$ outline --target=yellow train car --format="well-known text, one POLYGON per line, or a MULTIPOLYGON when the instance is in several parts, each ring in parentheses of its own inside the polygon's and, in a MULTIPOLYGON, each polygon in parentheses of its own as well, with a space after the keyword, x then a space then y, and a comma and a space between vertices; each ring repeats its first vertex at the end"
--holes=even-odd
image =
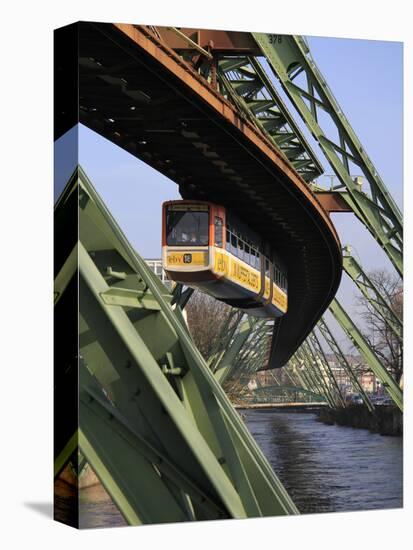
POLYGON ((163 203, 162 246, 162 259, 163 267, 169 278, 192 288, 198 288, 219 300, 243 310, 256 317, 279 317, 287 313, 288 303, 287 274, 280 259, 271 251, 262 238, 240 221, 226 208, 209 202, 199 201, 180 200, 163 203))

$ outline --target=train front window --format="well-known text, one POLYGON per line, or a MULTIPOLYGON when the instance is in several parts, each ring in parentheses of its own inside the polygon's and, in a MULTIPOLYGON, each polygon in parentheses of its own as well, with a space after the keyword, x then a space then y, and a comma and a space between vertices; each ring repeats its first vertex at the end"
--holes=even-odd
POLYGON ((166 231, 167 245, 172 246, 207 246, 209 243, 208 232, 209 234, 209 215, 207 211, 178 210, 168 209, 166 216, 166 231))

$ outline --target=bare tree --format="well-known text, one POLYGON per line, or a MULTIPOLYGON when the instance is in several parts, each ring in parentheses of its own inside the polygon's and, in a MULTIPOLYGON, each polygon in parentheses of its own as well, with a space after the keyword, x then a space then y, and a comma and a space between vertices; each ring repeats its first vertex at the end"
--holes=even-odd
MULTIPOLYGON (((371 302, 363 296, 358 299, 359 310, 366 326, 364 335, 372 348, 382 362, 398 383, 399 383, 403 373, 403 347, 401 339, 397 336, 383 317, 374 308, 371 302)), ((403 315, 403 287, 401 279, 385 270, 376 270, 369 274, 370 279, 395 314, 402 320, 403 315)))
POLYGON ((208 359, 213 349, 216 339, 219 335, 226 318, 230 310, 229 306, 215 299, 200 291, 196 290, 191 297, 186 307, 188 323, 194 342, 205 359, 208 359))

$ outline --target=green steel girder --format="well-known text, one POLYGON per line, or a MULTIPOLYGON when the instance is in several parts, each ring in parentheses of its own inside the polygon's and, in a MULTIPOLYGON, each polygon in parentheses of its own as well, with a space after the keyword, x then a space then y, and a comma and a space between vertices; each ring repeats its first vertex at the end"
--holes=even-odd
POLYGON ((310 345, 313 349, 318 360, 320 360, 322 368, 327 375, 336 397, 336 401, 341 407, 345 407, 345 400, 333 373, 326 357, 323 349, 317 336, 313 330, 307 339, 310 345))
POLYGON ((322 167, 306 139, 262 66, 257 58, 244 56, 236 58, 223 58, 219 60, 218 67, 220 80, 223 90, 236 104, 241 111, 245 112, 252 122, 260 128, 282 153, 286 156, 297 171, 307 181, 311 181, 323 173, 322 167))
POLYGON ((369 303, 381 317, 399 340, 401 343, 403 338, 403 322, 397 315, 390 305, 382 296, 380 292, 353 256, 345 249, 343 256, 343 267, 348 276, 351 278, 369 303))
POLYGON ((297 355, 299 359, 300 364, 304 366, 305 372, 312 384, 317 393, 324 394, 332 407, 335 404, 326 390, 323 383, 320 379, 319 373, 315 367, 314 360, 305 341, 297 351, 297 355))
POLYGON ((330 386, 327 382, 324 374, 319 363, 318 358, 310 344, 307 338, 301 346, 301 350, 304 355, 306 359, 306 367, 312 371, 320 389, 320 393, 324 395, 330 404, 333 408, 337 407, 339 403, 334 395, 330 386))
POLYGON ((59 454, 55 457, 54 462, 54 477, 56 478, 63 470, 70 460, 73 455, 77 452, 78 446, 78 434, 77 429, 67 442, 59 454))
POLYGON ((292 386, 283 386, 278 385, 274 386, 269 386, 259 387, 252 391, 253 397, 257 396, 255 402, 257 402, 262 394, 268 394, 269 397, 273 398, 274 396, 286 394, 289 395, 300 394, 308 396, 312 398, 317 402, 324 401, 324 397, 322 395, 313 392, 302 387, 292 386))
POLYGON ((298 367, 295 359, 294 359, 284 368, 289 369, 290 367, 295 377, 297 378, 298 382, 298 386, 300 386, 307 390, 309 389, 308 384, 301 375, 300 371, 298 367))
POLYGON ((243 312, 234 308, 231 308, 223 324, 219 335, 216 339, 215 343, 210 356, 207 361, 208 364, 211 370, 215 373, 218 365, 232 342, 235 334, 240 330, 241 322, 244 316, 243 312))
POLYGON ((232 366, 230 376, 226 378, 224 389, 229 395, 233 394, 234 389, 239 389, 239 384, 245 385, 252 375, 263 368, 268 360, 269 353, 272 334, 271 326, 268 324, 268 320, 254 320, 254 326, 250 334, 237 354, 232 366))
POLYGON ((240 356, 240 361, 244 363, 244 371, 249 374, 253 374, 259 370, 266 368, 270 352, 272 333, 266 321, 261 320, 257 323, 254 337, 251 341, 246 343, 244 357, 240 356))
POLYGON ((279 381, 275 372, 274 373, 274 369, 272 369, 268 371, 268 372, 273 379, 276 383, 276 385, 280 386, 281 385, 279 381))
POLYGON ((401 277, 403 276, 402 270, 400 271, 396 265, 403 265, 403 242, 401 233, 396 233, 390 221, 387 219, 385 211, 378 203, 368 197, 368 195, 361 190, 361 186, 357 185, 354 191, 353 195, 346 191, 336 191, 340 196, 348 205, 356 216, 367 228, 375 240, 382 246, 401 277), (375 220, 380 223, 383 230, 387 237, 383 237, 380 241, 377 238, 375 225, 369 222, 375 220), (358 201, 353 197, 358 195, 358 201))
POLYGON ((171 303, 176 305, 182 310, 185 308, 193 293, 194 293, 194 289, 190 287, 183 289, 183 285, 181 283, 177 283, 173 289, 172 294, 173 298, 171 303))
POLYGON ((262 51, 284 90, 318 143, 341 183, 347 191, 351 199, 349 203, 380 245, 386 252, 398 273, 402 276, 403 271, 402 254, 403 224, 402 215, 400 211, 341 109, 311 56, 303 37, 286 35, 278 36, 274 41, 274 35, 262 33, 253 33, 252 35, 262 51), (322 109, 328 116, 331 123, 338 133, 338 143, 328 138, 320 126, 318 118, 318 109, 322 109), (370 190, 369 196, 361 191, 359 186, 350 175, 350 161, 360 169, 369 184, 370 190), (299 85, 294 81, 300 74, 305 84, 299 85))
POLYGON ((182 473, 182 469, 168 458, 162 446, 149 441, 128 422, 113 405, 109 403, 102 394, 101 389, 85 367, 80 373, 81 379, 80 388, 80 415, 82 419, 82 430, 79 435, 79 443, 89 463, 98 474, 103 485, 108 488, 109 492, 129 523, 151 523, 155 517, 157 522, 169 522, 173 516, 174 521, 186 521, 188 517, 187 501, 174 498, 173 493, 185 492, 197 506, 203 509, 206 517, 226 517, 225 509, 214 500, 186 475, 182 473), (122 473, 130 464, 134 464, 134 468, 126 478, 122 473), (151 494, 151 498, 142 498, 142 494, 151 494), (167 490, 174 486, 175 491, 167 490))
POLYGON ((334 402, 320 380, 319 376, 314 367, 313 361, 308 350, 303 344, 297 351, 296 355, 302 368, 302 373, 308 381, 310 387, 314 392, 324 396, 331 407, 334 407, 334 402))
POLYGON ((128 522, 132 524, 228 517, 255 517, 299 513, 195 346, 182 320, 180 308, 171 308, 172 297, 153 272, 131 247, 84 173, 80 170, 70 180, 69 194, 79 199, 79 240, 77 244, 79 277, 79 347, 80 399, 79 434, 73 434, 56 459, 56 466, 59 472, 77 444, 128 522))
POLYGON ((369 367, 378 379, 381 381, 387 392, 401 411, 403 411, 403 392, 391 375, 383 365, 351 318, 345 311, 337 299, 333 299, 329 307, 329 309, 344 331, 366 361, 369 367))
POLYGON ((268 358, 270 340, 270 335, 265 321, 259 320, 255 325, 255 330, 250 339, 241 351, 238 361, 242 367, 239 368, 248 373, 253 373, 264 366, 265 359, 268 358))
POLYGON ((214 373, 217 380, 221 385, 223 385, 232 372, 236 365, 236 357, 252 332, 254 325, 253 318, 249 317, 244 321, 242 322, 236 336, 221 358, 217 365, 214 373))
POLYGON ((298 350, 294 357, 293 361, 297 361, 297 371, 304 380, 306 384, 303 386, 317 394, 321 394, 319 388, 315 383, 313 378, 311 374, 310 376, 310 371, 306 369, 305 363, 305 359, 301 358, 300 352, 299 354, 298 350))
POLYGON ((318 329, 329 347, 335 356, 339 366, 347 373, 355 391, 359 393, 361 396, 365 405, 370 412, 374 411, 374 406, 373 404, 364 390, 346 357, 328 326, 323 317, 322 316, 317 325, 318 329))
POLYGON ((77 245, 75 245, 66 260, 64 264, 59 271, 55 278, 54 283, 54 305, 56 305, 66 289, 69 283, 77 269, 77 245))
MULTIPOLYGON (((283 374, 288 378, 293 386, 295 385, 295 382, 292 377, 288 370, 289 369, 284 368, 283 370, 283 374)), ((273 377, 275 376, 272 372, 273 377)))

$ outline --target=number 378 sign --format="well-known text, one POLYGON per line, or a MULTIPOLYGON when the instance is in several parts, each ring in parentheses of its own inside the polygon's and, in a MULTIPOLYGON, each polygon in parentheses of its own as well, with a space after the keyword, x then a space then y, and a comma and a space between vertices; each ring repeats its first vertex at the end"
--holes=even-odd
POLYGON ((282 42, 282 35, 269 34, 269 43, 272 44, 277 44, 275 43, 281 44, 282 42))

